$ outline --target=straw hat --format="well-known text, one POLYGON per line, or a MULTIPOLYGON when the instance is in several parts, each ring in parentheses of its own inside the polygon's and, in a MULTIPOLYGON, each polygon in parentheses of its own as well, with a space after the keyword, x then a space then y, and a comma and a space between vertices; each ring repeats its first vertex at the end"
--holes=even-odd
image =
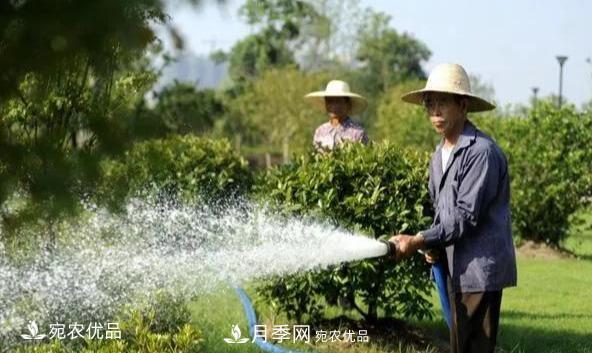
POLYGON ((440 64, 435 67, 430 74, 424 89, 413 91, 402 96, 402 100, 409 103, 421 105, 423 104, 424 93, 429 92, 436 92, 449 93, 463 96, 468 98, 468 112, 478 112, 491 110, 495 109, 495 105, 478 96, 471 93, 469 78, 463 67, 457 64, 440 64))
POLYGON ((351 92, 348 83, 338 80, 332 80, 327 85, 325 91, 318 91, 307 94, 304 98, 315 106, 323 110, 326 110, 325 101, 325 97, 349 97, 351 102, 351 114, 356 115, 364 111, 367 106, 367 100, 361 95, 351 92))

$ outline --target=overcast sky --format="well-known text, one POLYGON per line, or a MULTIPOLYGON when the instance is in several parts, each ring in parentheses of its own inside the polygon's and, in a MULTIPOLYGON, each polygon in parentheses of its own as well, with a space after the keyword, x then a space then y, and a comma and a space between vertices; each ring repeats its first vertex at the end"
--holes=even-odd
MULTIPOLYGON (((461 63, 470 73, 479 75, 483 81, 494 86, 496 98, 501 105, 527 102, 532 93, 532 86, 540 87, 539 96, 557 93, 559 70, 556 55, 560 54, 569 56, 564 69, 564 97, 578 106, 592 98, 592 65, 585 60, 592 56, 592 0, 498 0, 494 1, 458 0, 445 1, 437 0, 361 0, 361 5, 385 12, 392 16, 391 25, 398 30, 411 33, 426 44, 432 52, 431 60, 425 65, 428 72, 436 63, 447 62, 461 63)), ((188 48, 197 54, 207 54, 214 49, 228 49, 237 41, 253 31, 247 25, 241 22, 236 13, 243 0, 227 0, 227 4, 221 7, 211 3, 204 6, 198 11, 187 8, 182 8, 170 11, 174 24, 184 34, 188 48)))

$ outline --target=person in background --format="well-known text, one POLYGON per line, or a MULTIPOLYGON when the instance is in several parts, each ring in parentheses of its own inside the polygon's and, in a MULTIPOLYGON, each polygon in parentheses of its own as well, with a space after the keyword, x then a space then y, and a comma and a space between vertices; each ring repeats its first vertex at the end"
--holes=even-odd
POLYGON ((332 80, 327 85, 325 90, 310 93, 305 96, 305 99, 315 106, 326 111, 330 120, 318 127, 315 132, 313 142, 314 146, 317 151, 328 151, 347 141, 368 144, 368 138, 366 133, 362 126, 353 121, 350 116, 362 113, 367 108, 367 100, 361 95, 351 92, 349 86, 346 82, 338 80, 332 80))
POLYGON ((423 248, 428 262, 443 261, 449 272, 447 282, 449 300, 451 309, 450 344, 452 353, 486 352, 491 353, 495 351, 503 289, 517 285, 516 259, 511 230, 510 199, 510 178, 506 157, 495 141, 476 128, 467 118, 467 113, 491 110, 496 106, 471 93, 468 75, 459 64, 443 64, 435 67, 429 77, 424 89, 408 93, 402 97, 403 101, 424 106, 434 128, 443 138, 432 156, 429 171, 429 191, 435 210, 434 220, 431 228, 420 231, 416 236, 400 234, 391 238, 398 248, 396 258, 401 261, 423 248), (436 256, 434 250, 445 248, 445 255, 436 256))

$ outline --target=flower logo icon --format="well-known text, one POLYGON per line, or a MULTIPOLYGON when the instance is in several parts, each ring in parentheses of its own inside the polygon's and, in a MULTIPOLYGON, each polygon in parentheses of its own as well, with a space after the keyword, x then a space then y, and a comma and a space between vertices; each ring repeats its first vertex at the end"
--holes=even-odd
POLYGON ((237 324, 233 324, 235 325, 232 325, 231 334, 233 338, 224 338, 224 342, 231 344, 240 344, 245 343, 250 339, 246 338, 241 338, 241 331, 237 324))
POLYGON ((42 339, 46 337, 46 335, 42 334, 38 334, 39 332, 38 327, 35 321, 30 321, 27 327, 29 331, 30 334, 21 334, 21 338, 28 340, 38 340, 42 339))

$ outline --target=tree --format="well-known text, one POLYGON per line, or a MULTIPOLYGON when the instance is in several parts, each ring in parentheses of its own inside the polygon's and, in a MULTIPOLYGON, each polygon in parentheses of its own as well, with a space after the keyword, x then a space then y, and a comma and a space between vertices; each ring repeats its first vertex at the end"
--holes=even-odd
POLYGON ((364 12, 361 8, 358 0, 318 0, 311 3, 319 15, 308 25, 302 28, 303 43, 300 49, 296 54, 297 59, 302 68, 306 70, 331 70, 338 66, 349 68, 354 66, 357 47, 357 36, 364 19, 364 12))
POLYGON ((210 131, 213 127, 216 118, 222 116, 224 112, 224 108, 221 101, 216 96, 216 92, 210 89, 198 90, 194 85, 185 83, 176 82, 165 88, 156 95, 158 102, 152 111, 162 122, 165 131, 169 133, 183 134, 192 133, 202 134, 210 131))
POLYGON ((295 39, 299 37, 303 25, 309 24, 318 15, 314 8, 308 1, 296 0, 269 0, 265 1, 253 0, 247 0, 244 5, 240 8, 239 13, 247 22, 250 25, 260 26, 264 28, 273 29, 284 38, 289 39, 295 39))
POLYGON ((315 129, 323 120, 323 112, 315 109, 306 103, 303 98, 306 93, 324 88, 328 78, 326 74, 309 74, 303 73, 294 68, 285 68, 269 70, 253 83, 251 88, 233 101, 230 105, 231 114, 234 119, 246 121, 251 125, 256 127, 263 139, 263 143, 270 147, 280 148, 284 142, 288 141, 292 150, 302 151, 312 144, 312 137, 315 129))
POLYGON ((217 52, 212 54, 212 58, 218 62, 229 61, 229 74, 232 80, 239 86, 251 81, 268 69, 281 67, 295 64, 294 55, 294 49, 300 45, 300 36, 303 27, 311 24, 319 16, 311 4, 301 0, 273 0, 267 1, 247 0, 245 4, 240 8, 239 13, 249 25, 260 27, 258 32, 248 36, 235 44, 229 53, 217 52))
POLYGON ((32 218, 41 218, 52 224, 63 215, 75 213, 78 209, 80 197, 92 191, 99 174, 99 163, 103 157, 121 153, 132 139, 135 106, 156 79, 151 72, 140 68, 128 71, 112 71, 108 78, 91 70, 88 64, 88 58, 80 57, 78 62, 52 76, 30 73, 21 81, 17 88, 18 96, 3 101, 0 110, 2 118, 0 126, 0 147, 3 152, 0 158, 0 202, 4 202, 18 190, 27 200, 26 206, 18 210, 3 210, 2 215, 4 223, 15 227, 32 218))
POLYGON ((380 12, 373 12, 368 9, 366 22, 360 30, 357 58, 363 65, 362 71, 365 73, 369 92, 385 93, 391 85, 411 79, 425 79, 426 75, 421 66, 422 62, 428 60, 431 54, 428 48, 421 42, 406 33, 400 34, 394 29, 389 26, 390 16, 380 12))
POLYGON ((582 105, 582 109, 583 111, 592 112, 592 99, 582 105))
POLYGON ((228 54, 220 52, 214 53, 212 57, 219 63, 225 61, 229 61, 229 75, 235 84, 242 85, 247 83, 259 76, 266 70, 275 67, 280 67, 295 63, 293 53, 287 46, 285 39, 280 36, 272 29, 266 29, 260 33, 250 35, 236 43, 228 54))
POLYGON ((573 105, 565 105, 559 110, 556 106, 556 102, 553 98, 539 101, 536 108, 527 111, 525 116, 481 116, 474 119, 478 127, 494 138, 507 156, 511 180, 511 205, 514 236, 524 240, 532 240, 558 246, 569 233, 569 219, 575 212, 588 204, 592 193, 592 182, 589 171, 592 167, 592 115, 588 112, 578 112, 573 105))
POLYGON ((108 75, 119 62, 114 58, 126 55, 134 55, 143 50, 156 38, 149 25, 150 21, 163 22, 166 18, 159 0, 135 0, 122 2, 117 0, 93 1, 65 1, 24 0, 26 1, 3 1, 0 5, 2 16, 0 23, 0 48, 0 67, 11 69, 0 72, 0 99, 18 94, 19 84, 26 75, 32 73, 49 76, 55 75, 69 68, 80 66, 83 57, 82 64, 88 66, 89 70, 99 75, 108 75))
POLYGON ((0 75, 0 202, 4 203, 17 192, 25 199, 17 208, 2 208, 1 216, 9 231, 28 219, 44 219, 51 229, 60 216, 78 211, 80 196, 93 192, 99 173, 99 163, 104 157, 120 154, 141 132, 135 126, 144 93, 151 87, 156 78, 146 59, 146 52, 157 47, 157 40, 149 24, 167 20, 161 0, 99 1, 73 0, 21 0, 0 2, 0 66, 5 68, 0 75))
POLYGON ((483 81, 480 75, 474 74, 469 74, 469 78, 471 90, 472 93, 487 100, 491 102, 495 102, 495 90, 493 86, 489 83, 483 81))

